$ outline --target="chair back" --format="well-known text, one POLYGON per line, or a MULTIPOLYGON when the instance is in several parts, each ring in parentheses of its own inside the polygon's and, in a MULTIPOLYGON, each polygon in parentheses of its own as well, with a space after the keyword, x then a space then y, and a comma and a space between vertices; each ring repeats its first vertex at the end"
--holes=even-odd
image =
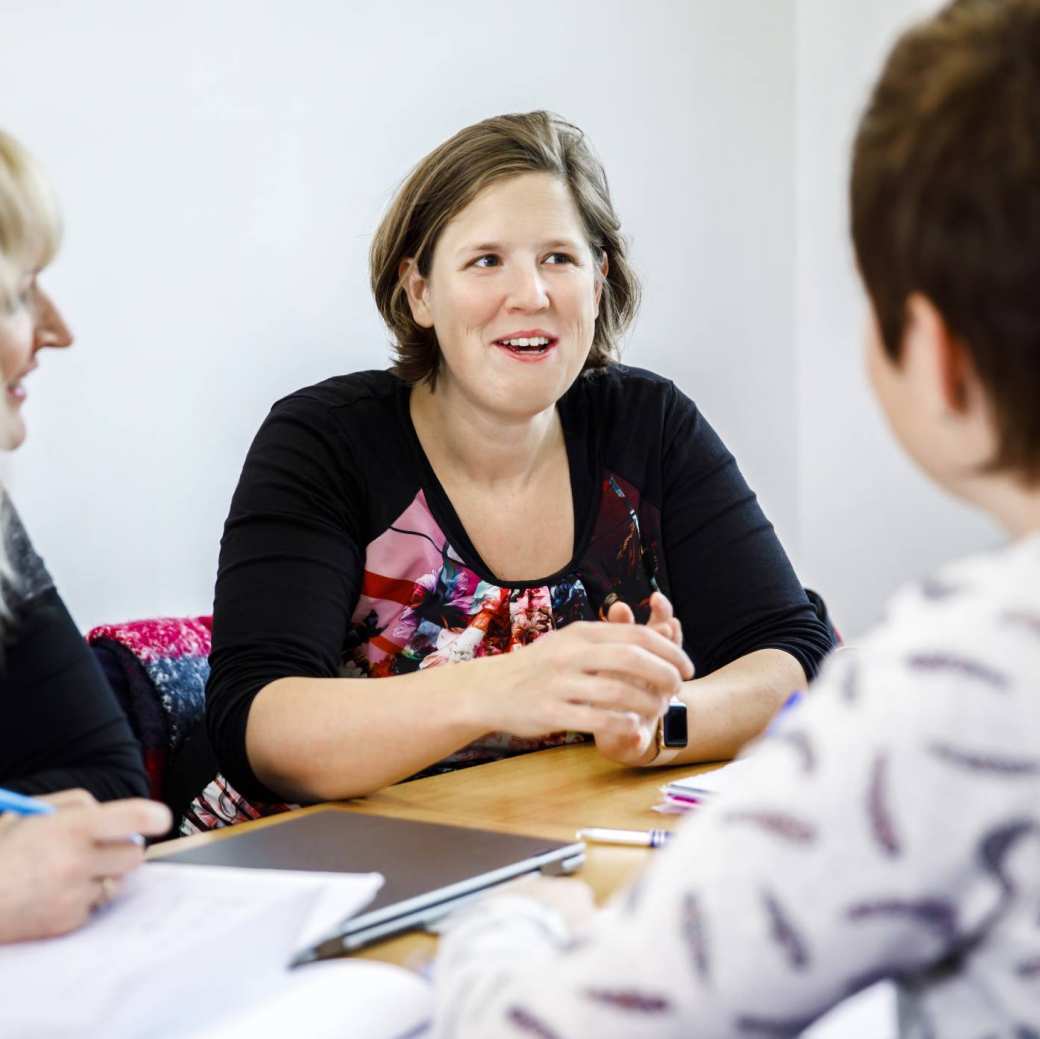
POLYGON ((96 627, 88 633, 87 639, 128 719, 131 728, 141 745, 152 798, 166 800, 167 767, 204 714, 206 682, 209 674, 208 658, 211 646, 212 616, 181 618, 154 618, 96 627))

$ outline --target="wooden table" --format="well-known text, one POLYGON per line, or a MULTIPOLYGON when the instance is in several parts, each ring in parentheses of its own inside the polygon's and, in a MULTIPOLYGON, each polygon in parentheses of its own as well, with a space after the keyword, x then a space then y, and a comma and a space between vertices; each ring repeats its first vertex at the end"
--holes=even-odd
MULTIPOLYGON (((574 745, 537 752, 429 778, 398 784, 368 797, 321 807, 573 841, 577 829, 593 826, 644 829, 674 826, 676 818, 651 811, 660 798, 659 787, 669 779, 703 770, 697 766, 683 765, 656 769, 636 770, 614 765, 600 756, 591 745, 574 745)), ((591 885, 599 902, 623 885, 653 853, 646 849, 589 844, 587 860, 578 876, 591 885)), ((357 955, 409 966, 431 958, 435 939, 426 933, 414 932, 373 945, 357 955)), ((232 836, 247 827, 271 826, 316 808, 307 809, 153 846, 148 857, 153 858, 232 836)))

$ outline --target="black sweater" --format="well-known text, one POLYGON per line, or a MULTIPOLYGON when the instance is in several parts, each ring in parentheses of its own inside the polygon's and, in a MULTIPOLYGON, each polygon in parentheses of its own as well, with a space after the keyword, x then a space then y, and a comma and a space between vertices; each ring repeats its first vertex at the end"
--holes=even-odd
POLYGON ((104 675, 57 593, 43 563, 32 546, 13 507, 5 496, 2 501, 7 559, 13 578, 3 580, 4 602, 10 614, 0 667, 0 702, 3 712, 0 728, 0 785, 33 795, 80 787, 102 800, 148 795, 148 785, 139 747, 104 675))
MULTIPOLYGON (((692 402, 669 381, 646 371, 617 365, 581 376, 558 404, 569 458, 575 521, 574 558, 559 572, 536 581, 504 583, 491 573, 472 545, 422 451, 409 416, 407 385, 389 373, 375 371, 337 377, 295 393, 275 404, 250 448, 225 526, 215 596, 212 671, 207 689, 208 732, 225 775, 247 796, 275 798, 253 775, 245 751, 245 725, 253 698, 267 684, 281 677, 386 676, 444 662, 505 651, 576 619, 597 617, 617 597, 645 618, 649 593, 657 586, 672 600, 699 678, 756 649, 779 648, 796 657, 810 679, 832 644, 828 628, 817 618, 776 536, 726 448, 692 402)), ((494 734, 448 759, 453 765, 547 744, 494 734)))

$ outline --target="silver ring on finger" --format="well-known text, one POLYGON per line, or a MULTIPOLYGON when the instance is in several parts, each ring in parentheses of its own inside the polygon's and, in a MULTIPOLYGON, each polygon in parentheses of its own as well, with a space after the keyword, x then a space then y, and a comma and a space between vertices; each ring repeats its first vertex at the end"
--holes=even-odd
POLYGON ((94 904, 94 909, 99 909, 110 902, 115 897, 116 891, 116 882, 112 877, 106 876, 98 878, 99 888, 99 894, 94 904))

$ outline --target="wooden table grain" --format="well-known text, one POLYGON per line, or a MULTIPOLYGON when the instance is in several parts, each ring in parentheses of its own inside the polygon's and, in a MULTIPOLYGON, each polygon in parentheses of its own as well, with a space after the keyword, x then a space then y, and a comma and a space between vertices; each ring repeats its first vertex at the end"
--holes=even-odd
MULTIPOLYGON (((573 745, 538 752, 389 787, 370 796, 319 807, 572 841, 578 829, 592 826, 641 829, 672 828, 678 818, 653 812, 663 782, 715 766, 674 766, 670 768, 636 770, 609 763, 590 745, 573 745)), ((586 863, 577 875, 591 886, 601 903, 635 874, 653 853, 647 849, 589 844, 586 863)), ((377 943, 355 955, 414 967, 432 955, 435 939, 426 933, 415 932, 377 943)), ((300 814, 317 810, 312 807, 209 833, 157 844, 149 850, 150 859, 233 836, 244 829, 277 825, 300 814)))

